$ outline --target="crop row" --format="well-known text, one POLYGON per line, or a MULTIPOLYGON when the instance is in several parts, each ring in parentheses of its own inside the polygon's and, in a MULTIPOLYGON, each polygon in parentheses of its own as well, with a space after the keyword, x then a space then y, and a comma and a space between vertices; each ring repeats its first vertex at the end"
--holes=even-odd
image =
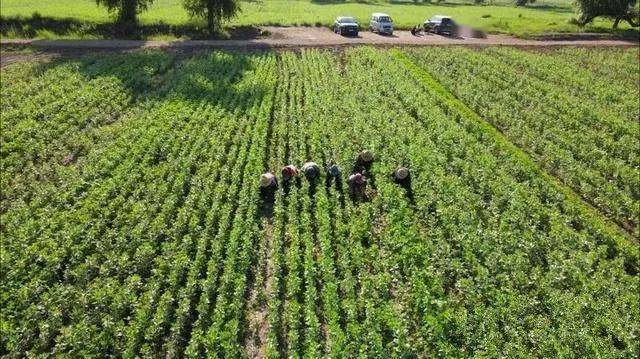
MULTIPOLYGON (((629 87, 627 82, 620 83, 589 69, 579 70, 552 56, 532 55, 526 51, 491 49, 480 51, 458 48, 416 52, 413 58, 463 101, 502 131, 515 143, 526 150, 548 171, 558 177, 601 211, 631 232, 638 226, 637 210, 640 198, 638 178, 640 178, 637 144, 638 122, 637 85, 629 87)), ((625 53, 613 55, 624 57, 620 62, 635 61, 625 53)), ((593 54, 585 50, 576 55, 587 57, 593 54)), ((637 73, 637 68, 630 73, 637 73)))
MULTIPOLYGON (((337 53, 318 50, 259 54, 196 53, 181 60, 134 54, 82 59, 79 66, 63 62, 45 70, 11 69, 15 81, 1 91, 12 94, 14 104, 26 103, 39 82, 85 75, 98 82, 112 75, 123 80, 118 88, 131 91, 117 122, 100 128, 76 166, 62 165, 53 157, 42 162, 58 175, 55 181, 34 182, 23 178, 25 192, 9 197, 1 219, 2 250, 0 354, 12 357, 46 354, 63 356, 222 357, 257 356, 277 357, 518 356, 628 356, 637 351, 639 249, 610 223, 560 186, 414 62, 415 54, 360 48, 337 53), (314 183, 303 176, 279 187, 272 199, 260 196, 256 180, 263 171, 310 160, 324 166, 335 160, 343 169, 342 181, 325 183, 325 177, 314 183), (351 173, 355 154, 366 147, 377 156, 368 176, 366 198, 360 202, 350 199, 344 178, 351 173), (402 188, 388 177, 398 164, 411 168, 411 185, 402 188), (134 69, 147 66, 150 76, 142 76, 134 69)), ((560 71, 544 79, 560 87, 582 80, 560 71)), ((59 109, 77 117, 83 111, 67 103, 59 109)), ((49 136, 52 148, 65 141, 52 132, 49 136)), ((507 60, 514 57, 510 50, 491 50, 507 60)), ((510 60, 523 67, 531 57, 510 60)), ((18 166, 9 179, 28 171, 18 166)), ((626 105, 602 113, 623 112, 626 105)), ((534 67, 530 76, 542 76, 534 67)))
POLYGON ((50 161, 72 163, 88 152, 96 132, 103 126, 113 124, 132 106, 132 97, 144 91, 155 76, 166 71, 173 58, 170 54, 150 53, 134 56, 90 57, 79 60, 40 66, 30 72, 8 76, 8 80, 3 80, 1 103, 3 110, 2 135, 2 181, 8 185, 2 196, 5 200, 32 190, 23 187, 52 176, 50 161), (41 74, 33 77, 33 72, 41 74))
MULTIPOLYGON (((7 250, 2 267, 10 268, 3 281, 5 297, 2 304, 16 317, 7 317, 11 327, 18 326, 23 331, 4 336, 15 350, 67 350, 85 339, 97 345, 83 348, 87 352, 99 353, 108 348, 124 348, 111 340, 123 335, 126 324, 137 312, 131 299, 160 284, 148 279, 163 269, 176 271, 171 258, 181 252, 187 224, 192 224, 206 207, 191 213, 193 204, 205 205, 210 199, 194 198, 190 189, 198 178, 215 181, 215 173, 224 168, 225 162, 245 167, 246 158, 229 157, 235 162, 224 160, 231 144, 242 146, 245 116, 230 116, 224 106, 211 107, 201 100, 196 103, 183 100, 183 90, 176 85, 165 102, 157 105, 134 121, 125 121, 132 126, 123 129, 122 138, 105 151, 98 151, 97 157, 89 159, 83 171, 84 178, 68 184, 65 194, 43 208, 25 206, 11 211, 3 219, 10 240, 3 244, 7 250), (121 308, 116 314, 114 307, 91 310, 94 300, 110 303, 121 308), (113 332, 104 330, 102 318, 114 324, 113 332), (87 302, 86 306, 76 306, 78 295, 87 302), (42 306, 47 297, 55 299, 54 303, 42 306), (116 295, 130 297, 127 301, 117 300, 116 295), (199 167, 202 161, 211 163, 211 167, 199 167), (110 287, 115 293, 104 293, 110 287), (103 344, 96 339, 105 336, 103 344), (24 223, 30 214, 33 219, 24 223), (207 161, 207 156, 218 161, 207 161), (90 338, 78 338, 80 334, 90 338)), ((254 89, 260 88, 261 80, 254 78, 246 83, 233 86, 246 94, 226 92, 224 88, 211 86, 212 91, 201 90, 198 95, 233 107, 251 99, 259 104, 261 97, 255 96, 254 89)), ((224 55, 197 60, 201 67, 191 61, 179 77, 192 78, 203 72, 218 86, 234 75, 233 66, 204 66, 211 60, 233 60, 224 55)), ((243 61, 238 61, 236 74, 248 65, 243 61)), ((227 179, 216 192, 226 194, 227 179)), ((174 281, 179 285, 180 275, 176 274, 174 281)))
POLYGON ((575 344, 586 354, 626 342, 623 349, 631 349, 633 327, 603 335, 595 330, 588 334, 572 335, 573 327, 559 328, 559 337, 544 334, 551 317, 587 326, 580 314, 583 301, 611 285, 625 292, 590 313, 612 324, 618 315, 633 313, 634 295, 625 289, 637 286, 632 277, 637 265, 637 251, 598 217, 588 213, 577 199, 569 198, 503 146, 495 144, 495 139, 448 105, 435 93, 423 94, 420 81, 399 81, 413 75, 372 49, 348 55, 345 68, 337 69, 331 56, 313 51, 303 52, 299 61, 291 61, 292 55, 283 55, 283 83, 289 90, 285 110, 288 128, 274 131, 290 141, 278 151, 284 159, 275 159, 276 166, 313 159, 324 164, 333 158, 348 168, 354 153, 368 147, 381 155, 369 184, 375 190, 369 203, 351 204, 336 187, 316 189, 304 182, 280 193, 276 199, 272 280, 269 305, 270 313, 269 354, 296 356, 323 354, 384 356, 400 353, 459 353, 485 347, 491 353, 536 351, 552 355, 575 344), (562 292, 579 282, 565 282, 565 273, 582 273, 586 268, 556 256, 562 252, 591 263, 596 252, 601 267, 591 292, 574 299, 562 292), (411 195, 386 181, 387 174, 398 164, 410 165, 416 175, 411 195), (614 266, 622 281, 613 284, 606 275, 614 266), (576 241, 588 243, 589 254, 575 250, 576 241), (486 305, 492 300, 504 302, 510 310, 486 305), (534 292, 547 292, 535 305, 530 304, 534 292), (385 90, 360 93, 357 89, 377 87, 385 90), (506 333, 500 325, 507 321, 512 329, 506 333), (321 293, 315 301, 304 294, 321 293), (385 73, 387 82, 371 73, 385 73), (310 256, 307 249, 313 246, 316 255, 310 256), (508 337, 507 343, 490 338, 508 337), (316 329, 318 321, 322 330, 320 338, 316 329))

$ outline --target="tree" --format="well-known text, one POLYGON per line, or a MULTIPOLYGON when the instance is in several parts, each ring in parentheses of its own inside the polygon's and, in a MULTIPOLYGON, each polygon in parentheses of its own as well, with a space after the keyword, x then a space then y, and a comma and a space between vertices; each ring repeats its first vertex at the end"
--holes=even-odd
POLYGON ((634 27, 640 27, 639 15, 636 6, 637 0, 575 0, 579 16, 578 23, 584 25, 591 22, 597 17, 604 17, 614 19, 613 28, 617 28, 620 20, 624 20, 634 27))
POLYGON ((218 28, 222 21, 222 20, 229 19, 236 15, 240 8, 240 0, 183 0, 183 5, 191 17, 198 17, 206 19, 208 28, 210 32, 214 32, 218 28))
POLYGON ((95 0, 99 6, 105 6, 110 12, 117 11, 118 22, 125 24, 132 25, 137 24, 137 14, 142 11, 146 10, 154 0, 95 0))

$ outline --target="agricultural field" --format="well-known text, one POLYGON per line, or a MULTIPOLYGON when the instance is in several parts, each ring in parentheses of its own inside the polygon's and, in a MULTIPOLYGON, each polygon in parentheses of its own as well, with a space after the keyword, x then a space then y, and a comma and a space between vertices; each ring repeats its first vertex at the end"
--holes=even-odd
MULTIPOLYGON (((437 14, 451 15, 460 23, 490 32, 522 36, 542 35, 547 33, 614 32, 637 37, 638 31, 632 29, 625 23, 621 23, 619 30, 612 30, 612 20, 600 19, 585 27, 580 27, 570 21, 576 17, 571 0, 539 0, 525 7, 515 7, 512 0, 487 0, 486 4, 476 5, 473 0, 449 0, 439 3, 404 1, 326 1, 304 0, 263 0, 259 1, 243 1, 241 5, 242 11, 226 25, 230 27, 262 26, 266 25, 281 26, 330 26, 337 15, 350 15, 356 17, 364 27, 368 23, 371 13, 383 11, 392 15, 397 29, 408 29, 437 14)), ((94 0, 3 0, 0 5, 2 17, 0 24, 0 35, 5 38, 82 38, 86 39, 117 37, 111 23, 114 18, 103 8, 97 7, 94 0)), ((141 36, 148 39, 194 38, 202 35, 204 23, 190 19, 181 5, 181 0, 156 0, 148 11, 140 14, 143 27, 141 36)))
POLYGON ((640 351, 640 251, 637 238, 639 194, 638 101, 637 49, 559 49, 467 48, 385 49, 361 47, 338 50, 265 51, 252 53, 143 51, 120 54, 93 54, 44 62, 15 63, 2 68, 1 192, 0 356, 165 357, 632 357, 640 351), (375 154, 364 201, 352 201, 343 182, 310 181, 303 176, 287 187, 282 182, 273 199, 261 197, 257 180, 264 171, 313 160, 324 166, 334 159, 348 175, 357 152, 366 148, 375 154), (411 185, 400 188, 388 177, 398 164, 411 168, 411 185))
POLYGON ((525 149, 550 173, 558 177, 579 193, 589 202, 626 229, 632 231, 637 228, 640 193, 640 156, 638 152, 640 137, 640 108, 638 103, 640 84, 639 60, 637 51, 609 50, 604 57, 602 52, 595 51, 586 57, 580 55, 586 50, 564 49, 550 54, 531 54, 511 49, 493 47, 480 52, 463 48, 447 49, 432 48, 415 53, 415 60, 455 95, 498 128, 517 145, 525 149))

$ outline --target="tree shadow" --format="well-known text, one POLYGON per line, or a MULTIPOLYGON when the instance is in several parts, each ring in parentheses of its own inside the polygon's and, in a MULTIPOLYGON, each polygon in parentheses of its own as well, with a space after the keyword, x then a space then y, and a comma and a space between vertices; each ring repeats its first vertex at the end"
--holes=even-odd
POLYGON ((570 6, 563 6, 551 4, 540 4, 532 3, 520 8, 525 9, 532 9, 536 10, 549 11, 561 13, 575 13, 574 9, 570 6))
POLYGON ((265 95, 267 90, 263 84, 251 86, 239 86, 246 73, 255 69, 251 56, 244 54, 221 51, 213 51, 201 50, 185 52, 156 50, 145 50, 132 52, 119 51, 107 53, 90 54, 82 58, 79 70, 89 80, 105 77, 116 77, 120 82, 124 90, 135 98, 163 101, 170 98, 196 103, 208 103, 233 113, 241 101, 225 101, 224 99, 236 99, 249 98, 259 102, 265 95))
MULTIPOLYGON (((254 57, 246 54, 217 51, 181 53, 168 50, 116 51, 79 52, 75 51, 63 52, 49 61, 38 61, 32 71, 34 77, 47 76, 48 72, 55 73, 60 69, 64 72, 70 71, 92 91, 103 91, 104 83, 109 83, 107 88, 112 92, 116 92, 129 99, 125 107, 134 107, 143 102, 150 108, 174 101, 179 101, 190 107, 199 108, 204 104, 209 104, 230 116, 243 111, 247 101, 262 101, 268 90, 265 84, 255 84, 251 86, 242 83, 246 74, 253 71, 257 62, 254 57)), ((126 109, 115 111, 104 111, 87 107, 70 126, 68 132, 48 140, 58 143, 57 150, 53 152, 43 149, 20 147, 12 151, 12 155, 34 157, 33 166, 39 168, 53 161, 71 165, 92 151, 94 136, 90 134, 100 128, 115 123, 128 113, 126 109)), ((34 102, 32 114, 25 114, 25 118, 54 116, 53 109, 45 103, 34 102)), ((73 106, 77 103, 82 103, 85 93, 71 90, 64 96, 68 99, 63 106, 73 106)), ((175 122, 188 121, 190 113, 179 112, 183 107, 176 107, 175 122)), ((167 159, 160 152, 154 161, 158 163, 167 159)), ((66 107, 59 107, 54 111, 64 111, 66 107)))
POLYGON ((210 33, 205 26, 197 23, 188 23, 176 25, 162 22, 138 25, 128 31, 126 27, 115 22, 103 23, 84 21, 72 18, 61 18, 43 17, 36 13, 30 17, 15 16, 11 17, 0 17, 0 33, 4 37, 35 38, 44 34, 53 37, 73 37, 107 39, 122 39, 143 40, 161 37, 170 37, 199 40, 206 39, 224 39, 247 40, 259 38, 267 34, 257 26, 241 26, 229 27, 222 33, 210 33))
POLYGON ((345 0, 311 0, 311 2, 317 5, 325 5, 346 4, 364 4, 369 5, 373 4, 385 6, 386 4, 382 2, 378 1, 360 0, 349 1, 345 0))

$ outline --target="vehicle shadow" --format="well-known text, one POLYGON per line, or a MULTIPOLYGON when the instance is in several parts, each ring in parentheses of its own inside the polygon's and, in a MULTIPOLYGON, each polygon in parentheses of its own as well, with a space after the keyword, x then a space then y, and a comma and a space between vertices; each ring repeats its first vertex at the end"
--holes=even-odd
POLYGON ((363 37, 359 34, 354 36, 352 35, 346 35, 336 34, 336 36, 339 36, 346 39, 363 39, 363 37))
POLYGON ((395 34, 392 34, 378 33, 371 32, 371 34, 375 34, 375 35, 387 38, 397 38, 399 37, 395 34))

